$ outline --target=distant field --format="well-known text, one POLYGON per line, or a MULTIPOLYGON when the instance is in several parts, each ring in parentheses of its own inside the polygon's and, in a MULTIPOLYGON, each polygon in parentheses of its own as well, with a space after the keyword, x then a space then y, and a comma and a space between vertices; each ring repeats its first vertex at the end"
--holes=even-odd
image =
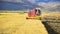
POLYGON ((60 12, 45 12, 43 13, 42 13, 41 17, 42 15, 42 19, 51 20, 60 20, 60 12))
POLYGON ((3 13, 1 12, 6 13, 21 13, 22 12, 23 13, 28 11, 24 11, 16 10, 9 10, 11 11, 7 10, 0 10, 0 13, 3 13))
MULTIPOLYGON (((59 34, 60 34, 60 12, 43 12, 41 16, 42 16, 42 21, 46 22, 46 24, 48 24, 53 30, 59 34)), ((51 31, 50 29, 51 33, 53 32, 51 31)))

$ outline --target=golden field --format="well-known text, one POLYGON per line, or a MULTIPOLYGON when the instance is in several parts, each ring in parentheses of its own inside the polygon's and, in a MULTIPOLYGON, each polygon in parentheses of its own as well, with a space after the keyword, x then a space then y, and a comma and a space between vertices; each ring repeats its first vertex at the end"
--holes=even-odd
POLYGON ((42 23, 41 20, 38 20, 34 19, 36 20, 32 19, 27 19, 29 20, 26 19, 27 15, 27 13, 6 13, 2 12, 4 13, 0 13, 0 34, 48 34, 47 30, 46 29, 42 23))

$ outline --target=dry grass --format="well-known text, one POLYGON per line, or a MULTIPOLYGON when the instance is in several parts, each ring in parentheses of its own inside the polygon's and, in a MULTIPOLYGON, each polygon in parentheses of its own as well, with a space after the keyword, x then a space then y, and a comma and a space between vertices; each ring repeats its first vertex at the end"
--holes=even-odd
POLYGON ((42 15, 42 21, 48 22, 46 23, 55 31, 60 34, 60 12, 44 12, 42 15))
POLYGON ((25 13, 0 13, 0 34, 48 34, 44 26, 41 22, 40 20, 36 20, 32 19, 33 20, 29 19, 27 20, 26 18, 27 14, 25 13))

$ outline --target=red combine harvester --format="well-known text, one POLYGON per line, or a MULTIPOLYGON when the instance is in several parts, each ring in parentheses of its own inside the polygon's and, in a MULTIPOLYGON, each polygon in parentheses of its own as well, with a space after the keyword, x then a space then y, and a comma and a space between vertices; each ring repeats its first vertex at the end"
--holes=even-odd
POLYGON ((41 12, 39 8, 37 8, 33 9, 33 10, 28 12, 28 17, 25 19, 41 19, 41 12))

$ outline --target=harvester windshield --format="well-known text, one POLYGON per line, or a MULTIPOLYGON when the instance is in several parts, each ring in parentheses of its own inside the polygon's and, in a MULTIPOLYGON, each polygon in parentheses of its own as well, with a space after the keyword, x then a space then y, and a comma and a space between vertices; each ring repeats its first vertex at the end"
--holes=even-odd
POLYGON ((42 12, 38 9, 34 10, 36 11, 36 15, 40 15, 41 13, 42 12))

